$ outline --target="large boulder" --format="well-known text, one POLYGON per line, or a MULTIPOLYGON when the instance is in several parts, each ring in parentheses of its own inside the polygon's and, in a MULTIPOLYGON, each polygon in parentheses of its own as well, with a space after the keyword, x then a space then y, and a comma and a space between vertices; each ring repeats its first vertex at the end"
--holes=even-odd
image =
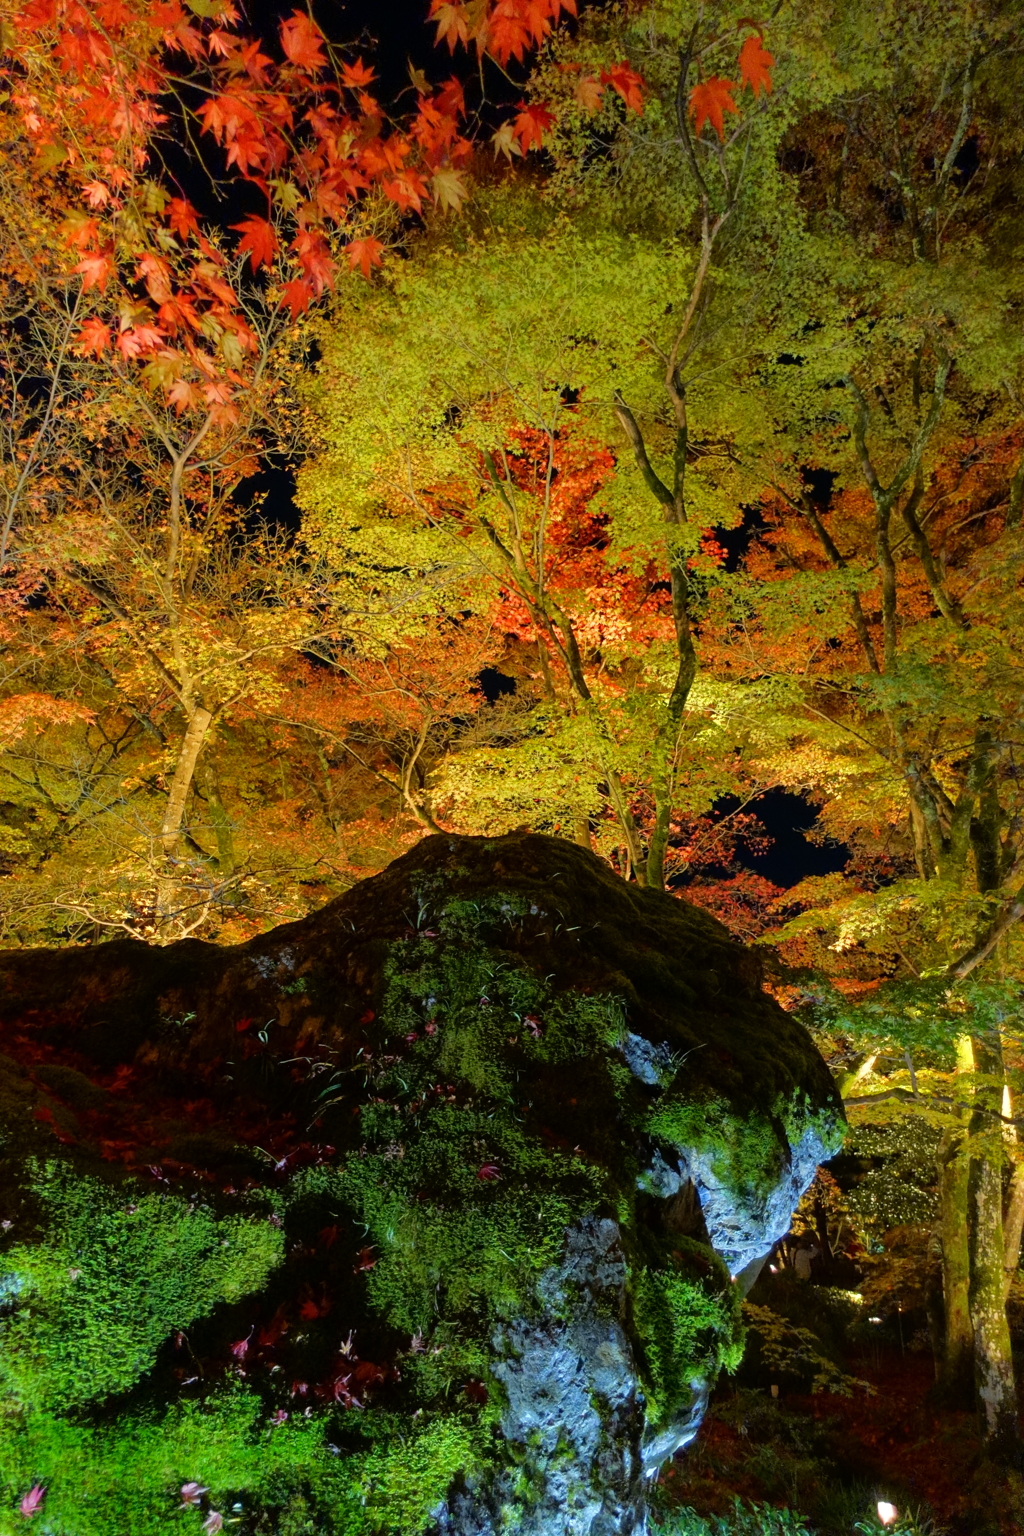
POLYGON ((739 1301, 820 1162, 838 1147, 843 1114, 828 1072, 805 1032, 762 989, 758 961, 701 909, 621 882, 596 857, 564 840, 515 834, 495 839, 436 836, 312 916, 230 949, 190 940, 159 948, 122 940, 89 949, 0 953, 0 1122, 4 1213, 0 1265, 0 1509, 29 1497, 61 1536, 158 1536, 178 1506, 188 1529, 218 1530, 217 1514, 249 1533, 621 1536, 644 1530, 646 1479, 696 1432, 713 1379, 742 1353, 739 1301))

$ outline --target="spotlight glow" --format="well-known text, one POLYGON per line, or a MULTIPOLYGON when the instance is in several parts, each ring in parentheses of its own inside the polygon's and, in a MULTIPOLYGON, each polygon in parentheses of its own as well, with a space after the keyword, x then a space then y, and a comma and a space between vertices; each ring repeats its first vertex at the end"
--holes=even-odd
POLYGON ((880 1500, 877 1504, 877 1512, 879 1520, 884 1526, 888 1526, 894 1523, 898 1516, 898 1510, 892 1503, 880 1500))

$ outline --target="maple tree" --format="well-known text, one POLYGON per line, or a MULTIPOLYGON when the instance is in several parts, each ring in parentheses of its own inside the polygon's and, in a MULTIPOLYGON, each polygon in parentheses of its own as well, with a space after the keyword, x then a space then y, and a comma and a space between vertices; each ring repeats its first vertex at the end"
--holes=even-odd
MULTIPOLYGON (((392 129, 368 89, 374 75, 361 60, 333 56, 308 16, 297 11, 279 27, 280 65, 237 31, 232 6, 215 2, 201 17, 173 3, 154 8, 115 5, 93 17, 64 4, 27 6, 6 21, 3 185, 7 466, 0 555, 7 615, 14 629, 24 601, 42 602, 56 651, 71 645, 113 674, 129 709, 152 730, 161 691, 170 692, 180 728, 158 728, 172 758, 151 867, 159 868, 157 932, 172 932, 183 816, 201 753, 230 705, 267 689, 269 656, 301 647, 333 624, 323 610, 323 592, 271 532, 243 534, 232 498, 268 450, 295 447, 287 400, 297 317, 333 282, 339 257, 365 274, 380 263, 387 230, 429 196, 451 203, 468 143, 457 131, 462 95, 455 84, 421 94, 410 130, 392 129), (221 149, 225 171, 248 183, 264 208, 221 231, 205 223, 160 169, 161 135, 193 124, 221 149)), ((41 620, 11 674, 19 679, 47 624, 41 620)), ((15 691, 5 708, 25 713, 15 691)))
POLYGON ((813 235, 815 256, 792 295, 793 342, 772 377, 776 431, 761 528, 744 563, 748 586, 718 594, 720 618, 741 619, 742 638, 724 622, 704 637, 709 663, 736 676, 787 680, 776 707, 791 720, 788 782, 807 786, 820 802, 819 827, 854 849, 846 873, 803 882, 787 895, 807 907, 776 936, 790 962, 834 979, 814 1006, 838 1056, 859 1042, 846 1090, 858 1115, 922 1115, 936 1130, 946 1335, 940 1366, 946 1392, 970 1399, 977 1381, 991 1451, 1012 1463, 1019 1455, 1014 1376, 1005 1301, 1019 1258, 1024 1192, 1013 1105, 1018 1091, 1021 883, 1016 729, 1022 701, 1014 641, 1020 622, 1021 489, 1020 346, 1014 327, 993 322, 992 294, 1018 304, 1018 280, 1007 264, 1018 202, 1005 183, 994 198, 972 168, 971 146, 983 139, 1002 177, 1012 177, 1020 131, 1009 108, 1015 67, 1010 23, 964 18, 932 37, 921 17, 910 41, 890 39, 871 61, 900 92, 897 118, 881 89, 840 112, 820 106, 788 132, 785 151, 801 164, 800 207, 813 235), (889 177, 899 192, 879 213, 878 188, 889 177))

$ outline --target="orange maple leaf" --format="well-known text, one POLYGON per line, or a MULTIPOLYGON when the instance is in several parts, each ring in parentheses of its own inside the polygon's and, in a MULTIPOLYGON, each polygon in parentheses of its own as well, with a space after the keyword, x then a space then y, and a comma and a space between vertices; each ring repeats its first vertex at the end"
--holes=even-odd
POLYGON ((126 329, 119 335, 115 344, 126 360, 131 360, 159 346, 164 339, 160 330, 155 327, 144 324, 126 329))
POLYGON ((383 243, 371 237, 363 237, 350 242, 344 247, 351 271, 361 270, 365 278, 369 279, 371 268, 382 266, 383 243))
POLYGON ((717 76, 710 76, 708 80, 697 84, 691 92, 689 100, 689 114, 695 118, 695 133, 699 136, 706 122, 710 121, 720 140, 724 140, 724 112, 739 113, 730 93, 735 89, 736 82, 717 76))
POLYGON ((196 408, 200 401, 200 397, 195 385, 184 379, 177 379, 168 388, 166 394, 166 403, 173 408, 178 416, 183 410, 196 408))
POLYGON ((412 209, 418 212, 422 211, 422 198, 426 190, 426 183, 418 173, 409 171, 392 180, 386 180, 381 183, 383 193, 404 213, 412 209))
POLYGON ((93 355, 98 356, 110 345, 110 334, 109 327, 97 317, 90 317, 84 323, 71 349, 79 356, 93 355))
POLYGON ((345 86, 354 89, 361 89, 371 83, 376 77, 375 71, 358 59, 352 65, 346 64, 342 66, 342 81, 345 86))
POLYGON ((82 274, 83 278, 83 292, 93 287, 99 287, 101 291, 105 290, 107 283, 114 270, 114 264, 109 251, 87 255, 73 268, 73 272, 82 274))
POLYGON ((628 110, 642 114, 644 101, 642 89, 643 83, 642 76, 631 68, 624 60, 610 69, 602 72, 601 79, 603 83, 611 86, 623 100, 628 110))
POLYGON ((250 216, 239 223, 229 226, 243 235, 238 247, 239 253, 249 252, 251 268, 254 272, 261 266, 271 266, 277 246, 277 237, 272 225, 266 220, 257 216, 250 216))
POLYGON ((92 243, 100 231, 98 221, 79 210, 74 210, 59 226, 60 232, 69 243, 79 249, 83 249, 92 243))
POLYGON ((763 48, 763 38, 755 33, 747 37, 740 50, 738 63, 744 84, 749 85, 756 97, 760 95, 762 88, 768 93, 772 92, 773 84, 770 72, 775 62, 774 56, 763 48))
POLYGON ((102 209, 110 200, 111 195, 109 189, 103 181, 94 180, 85 184, 82 188, 84 200, 94 209, 102 209))
POLYGON ((600 110, 604 91, 603 86, 595 76, 583 76, 577 83, 575 90, 576 102, 584 112, 594 113, 600 110))
POLYGON ((520 109, 514 121, 513 131, 520 144, 521 148, 525 151, 535 144, 538 148, 542 147, 544 133, 555 123, 555 117, 548 109, 545 103, 528 104, 522 101, 518 104, 520 109))
POLYGON ((280 32, 282 46, 290 62, 301 68, 317 70, 326 65, 327 60, 322 50, 322 34, 307 14, 297 10, 290 17, 281 23, 280 32))
POLYGON ((462 0, 455 0, 455 4, 447 0, 432 0, 429 14, 431 19, 435 21, 437 26, 437 42, 446 41, 452 53, 458 43, 468 46, 470 35, 469 23, 466 6, 462 0))

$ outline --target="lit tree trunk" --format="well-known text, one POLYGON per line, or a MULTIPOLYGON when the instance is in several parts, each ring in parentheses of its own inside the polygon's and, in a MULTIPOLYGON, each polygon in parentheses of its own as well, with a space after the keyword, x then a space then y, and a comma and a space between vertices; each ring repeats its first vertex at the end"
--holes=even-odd
POLYGON ((1018 1162, 1015 1166, 1011 1179, 1004 1222, 1004 1300, 1008 1296, 1019 1261, 1022 1237, 1024 1233, 1024 1163, 1018 1162))
POLYGON ((572 840, 582 847, 592 852, 592 844, 589 820, 586 816, 575 816, 572 821, 572 840))
POLYGON ((941 1395, 953 1405, 966 1407, 973 1402, 974 1335, 969 1304, 970 1255, 968 1233, 968 1193, 970 1166, 964 1147, 964 1134, 957 1129, 944 1134, 938 1155, 942 1280, 944 1311, 944 1338, 938 1385, 941 1395))
POLYGON ((167 804, 160 831, 162 866, 157 884, 157 936, 165 940, 172 937, 172 921, 179 904, 180 885, 174 872, 174 864, 180 840, 185 807, 199 755, 213 720, 213 712, 200 705, 195 708, 188 721, 171 784, 167 804))
POLYGON ((229 878, 235 871, 235 854, 231 819, 221 797, 216 770, 206 755, 197 762, 196 777, 206 802, 208 812, 217 847, 217 866, 219 875, 223 878, 229 878))
POLYGON ((975 1373, 988 1450, 998 1459, 1016 1465, 1021 1461, 1021 1445, 1010 1335, 1006 1314, 1004 1286, 1001 1157, 981 1156, 972 1158, 970 1180, 970 1235, 971 1257, 970 1310, 975 1342, 975 1373))
MULTIPOLYGON (((1016 1466, 1023 1460, 1010 1336, 1005 1307, 1004 1244, 1002 1197, 1003 1144, 999 1129, 994 1130, 991 1115, 975 1113, 972 1123, 972 1151, 969 1180, 970 1312, 974 1334, 975 1380, 983 1416, 986 1447, 996 1460, 1016 1466)), ((1001 1052, 996 1041, 976 1036, 972 1042, 976 1067, 990 1078, 1001 1078, 1001 1052)), ((1000 1109, 1001 1091, 987 1088, 975 1095, 979 1110, 1000 1109)))

